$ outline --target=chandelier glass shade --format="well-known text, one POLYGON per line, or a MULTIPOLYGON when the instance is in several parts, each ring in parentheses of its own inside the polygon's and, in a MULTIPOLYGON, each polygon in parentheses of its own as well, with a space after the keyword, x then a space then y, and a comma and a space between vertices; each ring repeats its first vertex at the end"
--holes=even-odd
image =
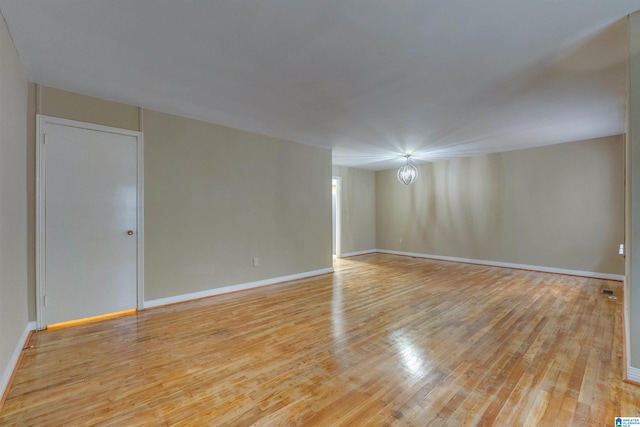
POLYGON ((413 165, 409 162, 410 155, 407 154, 403 156, 406 158, 406 164, 398 169, 397 173, 397 177, 400 182, 406 185, 408 185, 416 181, 418 174, 418 169, 413 165))

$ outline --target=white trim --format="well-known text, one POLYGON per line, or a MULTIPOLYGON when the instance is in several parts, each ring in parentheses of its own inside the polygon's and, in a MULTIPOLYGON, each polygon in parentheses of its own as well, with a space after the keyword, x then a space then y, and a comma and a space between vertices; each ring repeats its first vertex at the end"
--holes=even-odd
POLYGON ((336 182, 336 192, 335 233, 335 257, 340 258, 344 256, 341 252, 342 250, 342 187, 342 176, 332 176, 332 185, 335 178, 336 182))
POLYGON ((426 254, 406 252, 380 249, 376 249, 377 252, 399 255, 433 259, 438 260, 458 262, 483 265, 519 269, 537 271, 551 273, 570 275, 608 280, 623 281, 626 276, 623 275, 575 270, 564 269, 549 267, 521 264, 509 263, 493 261, 472 259, 426 254))
POLYGON ((37 118, 40 125, 47 123, 83 129, 99 131, 99 132, 112 133, 119 135, 123 135, 138 138, 141 134, 141 132, 96 124, 61 118, 38 114, 37 118))
POLYGON ((211 289, 203 291, 152 300, 144 302, 144 308, 150 308, 193 300, 216 295, 255 288, 268 285, 321 275, 334 272, 334 268, 327 268, 284 276, 252 282, 211 289))
POLYGON ((627 366, 627 378, 628 380, 640 383, 640 368, 630 367, 632 366, 627 366))
POLYGON ((349 257, 354 256, 367 254, 379 252, 378 251, 377 249, 368 249, 370 250, 366 250, 351 252, 342 254, 341 257, 349 257))
POLYGON ((136 232, 137 274, 137 309, 142 310, 144 306, 144 159, 143 155, 144 151, 144 137, 143 132, 137 132, 137 217, 136 224, 137 228, 136 232))
POLYGON ((28 322, 28 323, 19 340, 13 354, 5 368, 1 378, 0 376, 0 399, 7 390, 8 385, 12 375, 17 366, 20 356, 26 344, 26 340, 28 339, 30 332, 36 329, 36 322, 28 322))
POLYGON ((136 138, 137 150, 137 222, 136 239, 137 245, 136 249, 137 261, 137 308, 142 310, 144 299, 144 200, 143 137, 142 132, 123 129, 83 122, 37 114, 36 119, 36 319, 37 329, 42 330, 47 326, 46 313, 44 309, 44 298, 46 288, 44 262, 45 264, 45 213, 44 209, 46 193, 44 184, 45 158, 45 124, 53 124, 122 135, 136 138))
POLYGON ((36 309, 37 329, 40 330, 46 327, 45 315, 43 307, 44 285, 44 253, 45 241, 44 237, 45 223, 44 209, 45 203, 45 197, 44 186, 42 181, 44 177, 44 128, 45 122, 41 116, 37 114, 36 119, 36 228, 35 232, 36 242, 36 255, 35 259, 36 263, 36 309))
MULTIPOLYGON (((633 368, 628 365, 631 356, 630 339, 630 318, 629 309, 630 293, 627 287, 628 283, 626 277, 623 283, 624 306, 623 307, 624 337, 624 346, 625 356, 624 360, 627 361, 627 379, 631 380, 630 375, 631 377, 630 368, 632 372, 635 368, 633 368)), ((638 379, 633 381, 640 382, 640 371, 638 376, 637 374, 638 379)))

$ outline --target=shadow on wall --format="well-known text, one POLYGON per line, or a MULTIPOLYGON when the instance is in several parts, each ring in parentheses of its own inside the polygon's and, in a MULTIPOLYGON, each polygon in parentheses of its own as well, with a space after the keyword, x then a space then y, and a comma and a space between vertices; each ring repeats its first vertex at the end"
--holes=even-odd
POLYGON ((418 179, 411 188, 410 199, 410 215, 412 220, 406 222, 405 236, 413 236, 413 246, 421 248, 420 252, 471 258, 485 258, 493 255, 486 251, 494 245, 487 245, 503 236, 504 209, 508 196, 502 155, 494 154, 485 156, 458 159, 422 165, 418 179))

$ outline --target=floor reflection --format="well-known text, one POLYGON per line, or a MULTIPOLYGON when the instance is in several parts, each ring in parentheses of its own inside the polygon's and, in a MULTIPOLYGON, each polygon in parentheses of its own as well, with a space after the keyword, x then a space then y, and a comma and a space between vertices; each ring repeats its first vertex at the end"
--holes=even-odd
POLYGON ((332 310, 332 314, 331 318, 332 322, 332 330, 334 341, 334 345, 337 345, 345 336, 344 313, 343 288, 339 280, 334 277, 333 285, 331 306, 332 310))
POLYGON ((395 331, 391 334, 392 340, 400 357, 401 364, 406 373, 417 379, 425 375, 429 368, 428 364, 425 360, 424 354, 421 348, 415 342, 405 335, 404 331, 400 330, 401 331, 395 331))

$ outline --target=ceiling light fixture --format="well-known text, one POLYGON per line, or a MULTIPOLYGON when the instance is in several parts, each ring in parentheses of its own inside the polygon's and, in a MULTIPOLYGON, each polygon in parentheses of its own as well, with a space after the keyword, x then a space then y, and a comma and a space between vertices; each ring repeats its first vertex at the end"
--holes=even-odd
POLYGON ((408 185, 416 181, 418 174, 418 170, 415 166, 411 164, 409 159, 412 155, 406 154, 404 156, 406 159, 406 164, 398 169, 397 176, 398 180, 403 184, 408 185))

